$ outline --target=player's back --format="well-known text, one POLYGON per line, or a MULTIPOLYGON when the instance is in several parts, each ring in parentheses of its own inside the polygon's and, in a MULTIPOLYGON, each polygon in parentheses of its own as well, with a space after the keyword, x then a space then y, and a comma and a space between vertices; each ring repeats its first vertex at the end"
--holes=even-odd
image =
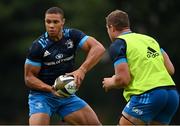
POLYGON ((152 38, 148 36, 135 33, 128 33, 130 34, 122 35, 117 38, 124 39, 127 45, 127 49, 126 52, 128 64, 129 68, 131 72, 132 80, 131 82, 125 90, 125 95, 126 99, 130 99, 128 98, 133 94, 140 94, 148 90, 150 90, 157 87, 175 85, 171 77, 164 66, 163 57, 160 50, 159 44, 152 38))

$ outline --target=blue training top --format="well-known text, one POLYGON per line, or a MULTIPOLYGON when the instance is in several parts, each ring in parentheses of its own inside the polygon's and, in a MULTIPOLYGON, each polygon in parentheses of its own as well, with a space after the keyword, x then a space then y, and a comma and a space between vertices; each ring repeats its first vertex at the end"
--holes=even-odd
POLYGON ((113 42, 112 43, 109 48, 109 54, 114 65, 119 64, 123 62, 127 62, 126 53, 126 42, 122 39, 117 39, 113 42))
POLYGON ((47 32, 42 35, 32 43, 32 45, 29 49, 25 64, 30 64, 34 66, 38 66, 42 67, 38 75, 38 78, 44 82, 50 85, 53 85, 56 78, 61 75, 66 73, 71 72, 74 70, 75 62, 75 55, 77 48, 82 46, 86 40, 87 40, 88 36, 82 32, 76 29, 63 28, 63 35, 62 39, 56 42, 55 42, 49 38, 47 32))

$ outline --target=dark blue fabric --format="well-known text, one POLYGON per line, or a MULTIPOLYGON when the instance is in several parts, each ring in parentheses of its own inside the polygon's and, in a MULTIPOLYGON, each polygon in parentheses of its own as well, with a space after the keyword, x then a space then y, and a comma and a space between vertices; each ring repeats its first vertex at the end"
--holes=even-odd
POLYGON ((118 60, 123 59, 121 58, 126 58, 126 42, 122 39, 117 39, 113 42, 112 43, 109 48, 109 52, 112 62, 114 63, 118 60))
POLYGON ((80 31, 79 30, 66 28, 67 29, 63 29, 63 38, 60 40, 56 42, 52 41, 48 36, 47 33, 46 33, 42 35, 36 40, 32 43, 32 45, 29 49, 29 51, 27 57, 26 63, 33 63, 30 65, 34 65, 37 64, 42 67, 38 75, 38 78, 44 82, 50 85, 53 85, 55 80, 57 77, 66 73, 71 72, 74 70, 75 62, 75 58, 77 47, 78 47, 80 42, 83 43, 82 40, 85 41, 86 41, 87 35, 80 31))

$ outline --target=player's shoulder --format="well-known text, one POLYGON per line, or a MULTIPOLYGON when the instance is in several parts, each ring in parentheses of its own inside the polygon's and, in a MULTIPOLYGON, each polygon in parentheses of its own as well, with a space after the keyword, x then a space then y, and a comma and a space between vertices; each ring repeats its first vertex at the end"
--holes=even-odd
POLYGON ((120 38, 116 38, 118 39, 114 39, 116 40, 112 43, 119 44, 125 43, 125 40, 120 38))
POLYGON ((44 33, 37 38, 33 41, 32 45, 41 46, 39 47, 45 48, 48 44, 49 40, 48 37, 48 33, 46 32, 44 33))
POLYGON ((80 30, 75 28, 70 28, 67 27, 63 28, 63 33, 65 37, 69 37, 76 36, 79 34, 83 34, 84 33, 80 30))
POLYGON ((111 48, 118 48, 122 46, 124 46, 125 48, 126 44, 126 43, 124 39, 118 38, 116 39, 114 40, 116 41, 113 41, 110 47, 111 48))

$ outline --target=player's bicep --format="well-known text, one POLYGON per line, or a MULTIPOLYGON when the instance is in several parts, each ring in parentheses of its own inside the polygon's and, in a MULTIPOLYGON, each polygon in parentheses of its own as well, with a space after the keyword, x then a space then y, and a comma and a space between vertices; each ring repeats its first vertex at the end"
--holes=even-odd
POLYGON ((27 64, 31 64, 36 66, 37 64, 38 66, 41 61, 42 63, 42 58, 44 54, 44 52, 43 48, 41 44, 37 42, 34 42, 32 46, 29 48, 26 61, 27 64))
POLYGON ((121 81, 125 84, 129 84, 129 83, 131 79, 130 71, 127 63, 125 59, 122 59, 124 60, 118 63, 114 64, 115 74, 116 75, 120 77, 121 81))
POLYGON ((27 58, 24 66, 25 73, 25 77, 36 76, 37 76, 41 68, 41 64, 38 62, 34 62, 28 59, 27 58))
POLYGON ((128 76, 130 75, 129 71, 128 62, 127 64, 127 59, 126 58, 123 58, 119 59, 115 62, 114 63, 115 74, 129 75, 128 76))
POLYGON ((86 52, 88 52, 91 48, 102 47, 103 47, 96 39, 92 37, 89 37, 85 40, 87 41, 83 41, 85 42, 81 45, 81 49, 85 51, 86 52))
POLYGON ((84 43, 86 43, 89 37, 90 36, 88 36, 84 33, 81 31, 77 29, 72 29, 71 31, 70 29, 70 34, 73 40, 75 45, 79 48, 84 48, 85 44, 87 49, 87 44, 84 43))
POLYGON ((35 84, 38 84, 37 77, 39 72, 41 68, 40 66, 34 66, 31 64, 25 64, 24 67, 24 79, 25 83, 28 87, 33 88, 35 84))
POLYGON ((87 51, 88 49, 89 51, 89 46, 88 42, 90 41, 89 38, 89 36, 84 36, 79 43, 78 46, 80 48, 87 51))
POLYGON ((111 45, 109 50, 111 58, 111 60, 112 60, 114 64, 115 74, 117 78, 123 87, 127 86, 129 83, 131 79, 130 72, 128 65, 128 63, 126 55, 126 45, 125 41, 121 39, 118 39, 114 41, 111 45))

